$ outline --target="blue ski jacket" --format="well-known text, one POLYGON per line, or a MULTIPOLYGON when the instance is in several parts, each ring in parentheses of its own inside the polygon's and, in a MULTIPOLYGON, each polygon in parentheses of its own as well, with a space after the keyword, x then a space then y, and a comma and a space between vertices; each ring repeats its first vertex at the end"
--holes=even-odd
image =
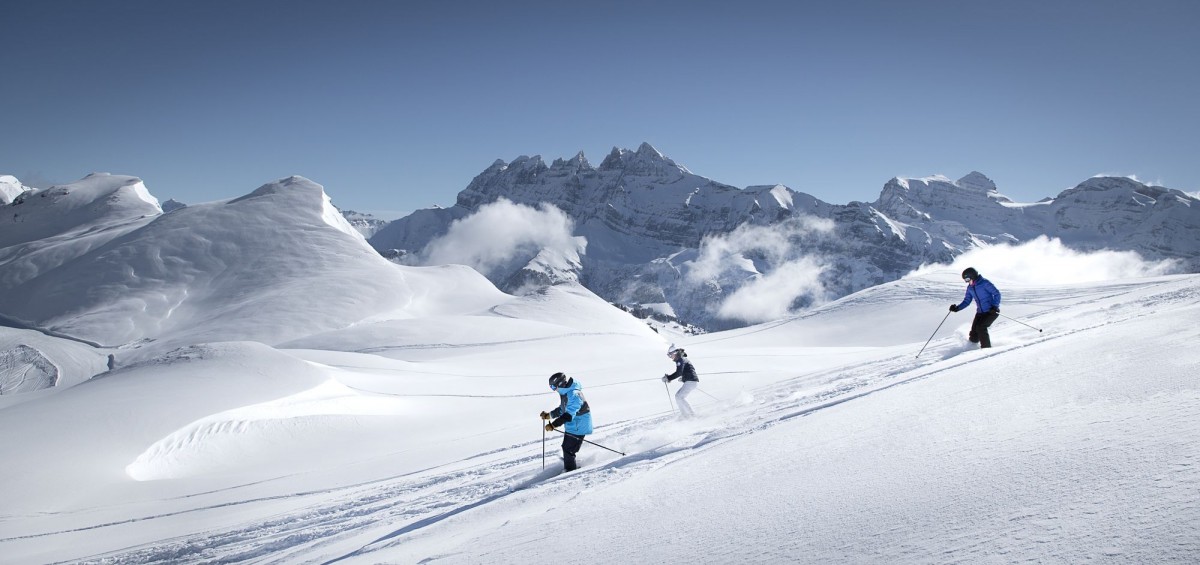
POLYGON ((568 386, 558 388, 557 391, 560 396, 560 406, 550 412, 551 418, 557 419, 563 416, 567 417, 565 424, 565 432, 581 436, 589 434, 593 432, 592 418, 588 404, 582 392, 582 387, 578 380, 572 379, 572 383, 568 386))
POLYGON ((1001 294, 995 286, 989 281, 981 276, 979 276, 969 283, 965 293, 965 298, 957 307, 960 311, 970 305, 973 299, 977 307, 977 312, 986 312, 999 307, 1001 300, 1001 294))

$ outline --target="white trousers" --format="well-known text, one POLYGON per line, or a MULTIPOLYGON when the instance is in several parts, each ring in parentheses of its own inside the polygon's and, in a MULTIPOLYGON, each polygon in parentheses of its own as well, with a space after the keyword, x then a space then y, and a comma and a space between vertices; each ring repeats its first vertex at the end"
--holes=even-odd
POLYGON ((675 397, 682 416, 686 418, 693 417, 695 414, 689 403, 686 400, 687 395, 691 393, 698 385, 696 381, 683 381, 681 387, 677 392, 675 397))

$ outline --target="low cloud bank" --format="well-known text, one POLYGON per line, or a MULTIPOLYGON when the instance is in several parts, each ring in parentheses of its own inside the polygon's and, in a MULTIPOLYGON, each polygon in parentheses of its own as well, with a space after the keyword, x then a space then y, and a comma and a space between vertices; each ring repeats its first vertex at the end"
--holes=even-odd
POLYGON ((698 251, 698 257, 687 265, 686 280, 693 285, 702 285, 714 280, 736 284, 738 288, 724 299, 715 312, 718 317, 754 323, 777 319, 791 313, 796 302, 811 304, 825 300, 827 293, 819 279, 826 266, 820 258, 801 254, 798 242, 803 238, 819 237, 832 232, 834 225, 831 220, 802 217, 771 226, 742 225, 729 234, 705 238, 698 251))
POLYGON ((503 198, 495 202, 482 206, 476 213, 452 223, 446 235, 430 242, 421 253, 420 263, 425 265, 460 264, 470 266, 486 276, 511 268, 514 262, 526 262, 543 250, 548 249, 569 255, 578 251, 580 242, 573 236, 574 222, 556 206, 544 203, 537 208, 515 203, 503 198))
POLYGON ((738 319, 753 323, 762 322, 783 318, 792 312, 792 306, 797 299, 806 298, 815 301, 824 300, 826 292, 819 278, 825 267, 821 262, 811 258, 802 258, 788 262, 742 286, 727 297, 721 304, 717 313, 718 317, 729 319, 738 319))
POLYGON ((1178 262, 1171 260, 1154 261, 1144 259, 1137 252, 1104 250, 1091 252, 1073 250, 1067 247, 1058 239, 1043 236, 1019 245, 999 245, 971 250, 956 258, 951 265, 928 265, 920 268, 909 275, 921 275, 951 270, 956 274, 967 267, 973 267, 989 279, 1024 284, 1074 284, 1166 275, 1180 272, 1178 262))

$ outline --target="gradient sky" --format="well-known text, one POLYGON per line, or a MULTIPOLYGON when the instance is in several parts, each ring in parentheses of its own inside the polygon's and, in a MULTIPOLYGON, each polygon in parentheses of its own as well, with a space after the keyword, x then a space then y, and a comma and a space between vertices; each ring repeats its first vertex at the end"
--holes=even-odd
POLYGON ((993 178, 1002 193, 1025 203, 1056 194, 1096 174, 1119 174, 1193 193, 1200 186, 1200 1, 1048 1, 628 2, 138 1, 0 0, 0 174, 13 174, 32 187, 71 181, 96 170, 142 177, 155 197, 193 203, 241 196, 274 179, 298 173, 323 185, 338 206, 394 218, 421 207, 453 205, 456 194, 495 160, 540 154, 547 162, 583 151, 596 166, 614 146, 632 149, 645 141, 694 172, 734 186, 781 183, 834 204, 874 200, 889 177, 942 174, 955 179, 975 169, 993 178))

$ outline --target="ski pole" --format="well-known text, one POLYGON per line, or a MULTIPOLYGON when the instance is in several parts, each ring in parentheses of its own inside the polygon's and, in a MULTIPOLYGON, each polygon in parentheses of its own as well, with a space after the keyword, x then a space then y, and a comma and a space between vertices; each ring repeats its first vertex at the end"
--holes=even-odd
POLYGON ((546 437, 545 422, 541 420, 542 424, 541 425, 543 438, 542 443, 543 452, 542 455, 542 463, 543 471, 545 468, 546 437))
POLYGON ((698 387, 697 386, 695 390, 697 390, 715 400, 720 401, 721 401, 721 399, 703 390, 698 387))
POLYGON ((1035 327, 1033 326, 1002 314, 998 314, 1001 316, 1012 321, 1016 322, 1036 330, 1040 332, 1044 331, 1043 330, 1035 327))
MULTIPOLYGON (((580 438, 581 440, 585 442, 619 454, 623 456, 627 454, 621 452, 583 438, 579 436, 575 436, 580 438)), ((555 427, 554 431, 565 434, 567 434, 561 430, 556 429, 555 427)))
POLYGON ((664 381, 664 388, 668 397, 670 407, 672 412, 676 411, 673 403, 667 382, 664 381))
POLYGON ((915 357, 919 358, 919 356, 927 346, 937 332, 944 323, 948 317, 951 312, 948 311, 946 315, 941 322, 937 327, 926 343, 921 349, 915 357))

